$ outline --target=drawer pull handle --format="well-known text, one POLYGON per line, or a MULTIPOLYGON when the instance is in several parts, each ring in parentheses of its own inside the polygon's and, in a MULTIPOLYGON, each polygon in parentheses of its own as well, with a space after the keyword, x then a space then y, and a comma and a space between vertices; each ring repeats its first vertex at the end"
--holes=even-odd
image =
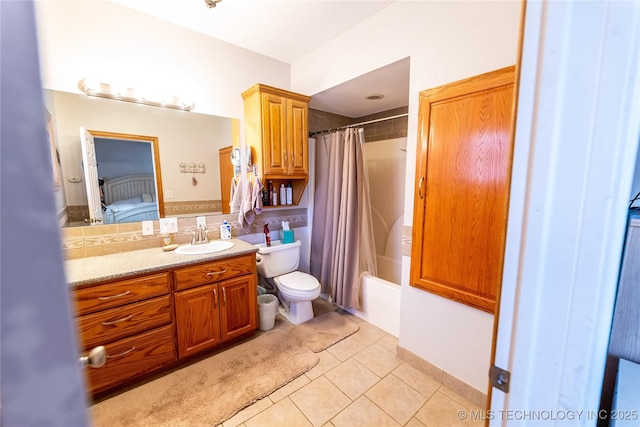
POLYGON ((223 287, 222 289, 223 295, 223 306, 226 306, 226 288, 223 287))
POLYGON ((113 355, 107 355, 107 359, 110 359, 119 358, 127 355, 134 351, 137 348, 134 346, 129 349, 119 354, 113 355))
POLYGON ((224 270, 216 272, 207 272, 206 275, 208 276, 212 276, 222 274, 227 272, 227 271, 225 268, 224 270))
POLYGON ((107 300, 114 299, 112 298, 117 298, 129 295, 132 292, 128 291, 127 291, 122 293, 114 295, 102 297, 98 297, 98 300, 102 301, 107 300))
POLYGON ((103 321, 102 323, 104 326, 108 326, 116 324, 121 322, 130 320, 132 317, 132 315, 131 314, 123 318, 112 321, 103 321))
POLYGON ((217 291, 214 287, 213 291, 214 293, 214 308, 217 309, 217 303, 218 305, 217 301, 218 301, 217 291))

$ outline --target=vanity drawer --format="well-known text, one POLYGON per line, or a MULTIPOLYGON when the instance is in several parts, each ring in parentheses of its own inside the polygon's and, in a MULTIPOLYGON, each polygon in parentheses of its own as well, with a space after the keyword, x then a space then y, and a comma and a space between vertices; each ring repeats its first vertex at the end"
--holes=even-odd
POLYGON ((105 365, 99 368, 86 368, 90 390, 93 393, 99 392, 121 383, 157 369, 176 360, 176 353, 172 325, 163 327, 127 338, 105 345, 107 353, 107 361, 105 365))
POLYGON ((255 254, 249 254, 249 255, 203 264, 197 266, 174 270, 175 290, 181 290, 191 288, 197 286, 221 281, 247 274, 253 273, 256 269, 255 254))
POLYGON ((169 272, 166 272, 137 278, 119 281, 86 288, 82 288, 74 291, 77 315, 81 315, 123 305, 166 294, 170 292, 169 279, 169 272))
POLYGON ((138 333, 172 323, 170 298, 168 295, 141 302, 115 308, 83 316, 77 318, 77 323, 82 343, 84 349, 90 349, 95 346, 102 345, 138 333))

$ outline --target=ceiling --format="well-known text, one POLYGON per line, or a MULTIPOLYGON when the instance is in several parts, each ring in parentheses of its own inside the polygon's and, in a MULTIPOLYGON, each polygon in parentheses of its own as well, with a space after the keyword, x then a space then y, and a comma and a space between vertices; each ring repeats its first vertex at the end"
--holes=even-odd
MULTIPOLYGON (((392 4, 395 0, 354 1, 328 0, 223 0, 213 8, 209 8, 204 0, 109 0, 115 3, 272 58, 290 64, 310 53, 352 27, 357 25, 392 4)), ((313 94, 309 107, 351 117, 359 117, 394 108, 407 105, 409 89, 409 62, 407 58, 317 94, 313 94), (370 101, 363 98, 372 94, 385 94, 381 100, 370 101)))

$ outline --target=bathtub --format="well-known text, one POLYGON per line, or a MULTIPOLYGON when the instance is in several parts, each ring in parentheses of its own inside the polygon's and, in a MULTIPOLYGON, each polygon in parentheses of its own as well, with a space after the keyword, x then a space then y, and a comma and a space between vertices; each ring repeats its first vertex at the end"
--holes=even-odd
POLYGON ((351 313, 365 320, 375 326, 396 337, 399 335, 400 305, 400 286, 396 284, 374 276, 368 275, 363 276, 362 291, 362 306, 361 310, 347 309, 351 313))

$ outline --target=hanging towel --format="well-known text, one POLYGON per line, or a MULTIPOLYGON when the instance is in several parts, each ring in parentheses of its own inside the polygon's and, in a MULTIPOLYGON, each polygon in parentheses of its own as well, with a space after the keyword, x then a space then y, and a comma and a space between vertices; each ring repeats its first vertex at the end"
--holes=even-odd
POLYGON ((239 186, 238 184, 241 179, 233 177, 231 182, 230 203, 230 213, 241 212, 242 191, 238 188, 239 186))
POLYGON ((253 185, 252 198, 252 207, 255 215, 260 215, 263 209, 262 196, 262 191, 264 187, 260 180, 258 176, 256 176, 255 181, 253 185))
POLYGON ((250 178, 248 178, 243 189, 242 203, 239 218, 239 222, 244 224, 242 220, 250 226, 255 218, 255 213, 253 212, 252 197, 253 189, 253 185, 250 178))

